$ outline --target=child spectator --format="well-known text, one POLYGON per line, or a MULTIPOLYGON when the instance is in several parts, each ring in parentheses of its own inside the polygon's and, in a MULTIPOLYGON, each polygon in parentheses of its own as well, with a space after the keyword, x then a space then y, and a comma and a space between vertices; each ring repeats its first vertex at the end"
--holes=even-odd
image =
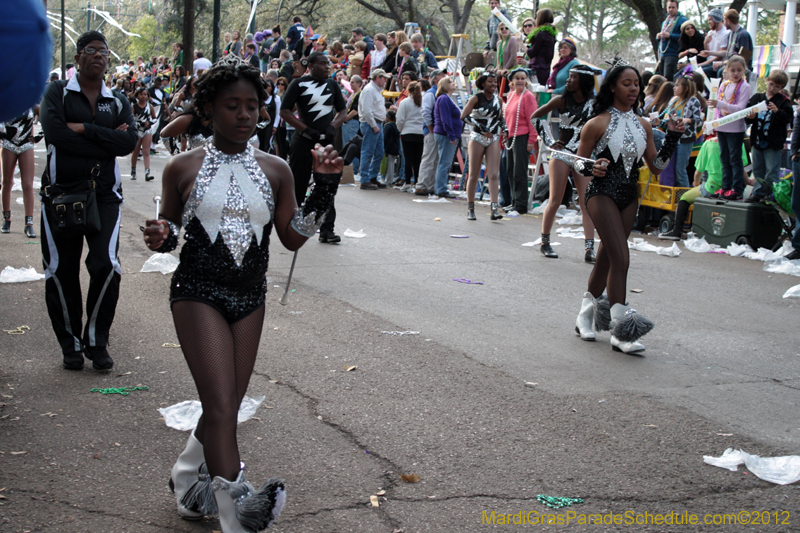
POLYGON ((762 202, 772 191, 772 184, 778 182, 784 144, 787 134, 787 127, 792 121, 793 109, 790 99, 781 93, 788 81, 788 77, 785 71, 774 68, 767 78, 765 93, 758 93, 752 96, 747 103, 748 108, 766 100, 768 106, 766 111, 751 114, 744 120, 747 124, 752 125, 750 136, 752 149, 751 154, 753 166, 753 175, 756 181, 752 194, 746 201, 751 203, 762 202))
POLYGON ((645 98, 644 101, 644 108, 647 109, 653 102, 661 86, 667 81, 665 77, 658 75, 651 75, 648 81, 642 83, 646 83, 644 91, 645 98))
POLYGON ((395 167, 400 155, 400 133, 396 124, 396 111, 388 110, 386 116, 386 122, 384 126, 384 151, 387 157, 387 169, 385 179, 385 183, 393 183, 397 177, 395 174, 395 167))
POLYGON ((347 69, 348 78, 355 74, 361 74, 361 67, 364 61, 367 44, 363 41, 358 41, 353 45, 355 52, 349 56, 349 63, 347 69))
MULTIPOLYGON (((742 200, 744 189, 744 170, 739 153, 743 145, 746 126, 744 118, 717 127, 721 155, 723 178, 721 188, 714 193, 713 197, 728 200, 742 200)), ((709 101, 709 106, 717 110, 715 114, 717 119, 736 112, 745 109, 750 98, 751 92, 751 87, 744 78, 746 69, 746 62, 741 56, 735 55, 727 59, 726 71, 728 79, 722 83, 717 94, 709 101)))
POLYGON ((693 145, 697 137, 696 133, 703 120, 700 102, 695 96, 696 90, 694 83, 690 75, 680 75, 674 86, 674 96, 664 110, 655 121, 656 125, 661 125, 664 129, 670 117, 675 116, 683 121, 685 125, 685 130, 675 151, 675 187, 690 188, 687 168, 693 145))

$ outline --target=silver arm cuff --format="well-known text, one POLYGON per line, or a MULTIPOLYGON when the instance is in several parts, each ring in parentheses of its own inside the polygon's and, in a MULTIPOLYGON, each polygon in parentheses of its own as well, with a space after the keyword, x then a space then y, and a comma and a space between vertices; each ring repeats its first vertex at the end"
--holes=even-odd
POLYGON ((533 121, 535 125, 538 135, 543 139, 545 145, 549 147, 555 143, 555 140, 552 136, 552 131, 549 123, 546 118, 534 118, 533 121))
POLYGON ((316 211, 311 211, 308 215, 303 216, 301 208, 298 208, 291 222, 291 227, 299 234, 305 237, 309 238, 315 235, 317 231, 324 221, 326 214, 323 214, 318 221, 316 220, 317 216, 316 211))

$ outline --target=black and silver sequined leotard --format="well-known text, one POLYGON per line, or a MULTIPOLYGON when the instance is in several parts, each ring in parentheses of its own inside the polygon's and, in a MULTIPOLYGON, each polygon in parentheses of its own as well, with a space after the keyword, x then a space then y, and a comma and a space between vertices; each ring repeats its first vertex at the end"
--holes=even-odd
POLYGON ((197 300, 208 304, 220 311, 228 322, 238 321, 260 307, 265 302, 269 239, 274 212, 274 199, 271 187, 254 157, 254 148, 249 145, 244 153, 233 155, 222 154, 210 142, 204 146, 206 155, 183 212, 184 238, 185 242, 180 253, 180 263, 172 278, 170 300, 197 300))
POLYGON ((486 146, 499 140, 499 136, 506 127, 501 105, 499 97, 495 94, 492 100, 488 100, 483 92, 477 94, 477 103, 470 114, 465 121, 474 127, 470 135, 470 140, 474 140, 486 146), (493 134, 492 138, 490 139, 483 135, 485 131, 493 134))
POLYGON ((641 165, 643 155, 647 146, 647 135, 637 116, 632 111, 622 112, 612 106, 608 110, 611 116, 607 130, 597 144, 592 155, 593 159, 605 158, 611 161, 607 168, 605 176, 592 178, 586 192, 586 203, 592 196, 603 195, 611 197, 617 206, 621 210, 637 200, 639 195, 638 184, 638 170, 641 165))
POLYGON ((33 137, 34 113, 32 109, 11 121, 4 124, 5 130, 5 137, 2 142, 2 147, 18 155, 33 148, 34 144, 33 137))
POLYGON ((185 134, 188 140, 188 149, 190 150, 203 145, 213 136, 213 128, 209 125, 204 125, 203 120, 198 115, 194 106, 190 103, 185 105, 189 108, 180 115, 188 115, 192 117, 192 119, 185 134))
POLYGON ((560 139, 564 141, 565 135, 565 129, 568 135, 571 131, 571 135, 565 143, 565 149, 570 152, 576 153, 578 148, 582 128, 591 117, 594 100, 588 99, 582 103, 577 103, 569 92, 564 95, 565 103, 565 107, 564 111, 560 116, 560 126, 561 134, 560 139))

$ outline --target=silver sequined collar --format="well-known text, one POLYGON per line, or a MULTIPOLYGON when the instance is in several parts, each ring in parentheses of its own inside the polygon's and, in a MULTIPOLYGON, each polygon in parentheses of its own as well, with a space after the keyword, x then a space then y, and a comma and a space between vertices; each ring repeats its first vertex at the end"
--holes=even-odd
POLYGON ((223 154, 210 142, 204 146, 206 155, 183 213, 183 223, 185 228, 193 217, 197 217, 213 244, 220 234, 237 265, 241 264, 255 234, 257 243, 261 243, 264 231, 274 215, 274 198, 270 184, 254 157, 254 149, 249 143, 244 153, 231 155, 223 154))
POLYGON ((607 146, 610 150, 613 161, 618 161, 621 155, 626 174, 629 175, 634 164, 641 159, 647 146, 647 138, 646 133, 638 118, 631 110, 623 112, 612 106, 608 110, 611 116, 608 128, 598 143, 595 149, 595 154, 601 153, 607 146))

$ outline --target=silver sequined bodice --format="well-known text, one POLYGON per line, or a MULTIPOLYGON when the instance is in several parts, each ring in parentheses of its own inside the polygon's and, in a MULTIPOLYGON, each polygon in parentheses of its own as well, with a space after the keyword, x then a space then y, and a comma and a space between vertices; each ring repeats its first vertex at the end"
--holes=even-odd
POLYGON ((571 129, 573 132, 572 136, 565 146, 568 151, 576 153, 579 145, 581 131, 586 122, 591 118, 594 99, 589 99, 581 104, 576 104, 568 108, 561 115, 561 129, 571 129))
POLYGON ((202 134, 198 133, 199 134, 189 135, 187 136, 188 140, 188 149, 190 150, 199 147, 203 145, 210 140, 211 137, 207 137, 202 134))
POLYGON ((264 231, 274 216, 274 197, 270 184, 254 157, 254 148, 249 144, 244 152, 233 155, 223 154, 210 142, 204 145, 206 153, 203 163, 183 212, 183 224, 186 228, 194 216, 198 219, 207 233, 212 245, 219 234, 239 267, 255 234, 257 243, 261 243, 264 231))
POLYGON ((607 130, 597 144, 594 151, 594 157, 597 158, 604 149, 608 148, 612 157, 612 161, 617 162, 621 157, 624 166, 626 175, 630 174, 633 167, 642 157, 647 146, 647 135, 637 116, 632 111, 622 112, 612 106, 608 110, 610 114, 610 120, 607 130))

